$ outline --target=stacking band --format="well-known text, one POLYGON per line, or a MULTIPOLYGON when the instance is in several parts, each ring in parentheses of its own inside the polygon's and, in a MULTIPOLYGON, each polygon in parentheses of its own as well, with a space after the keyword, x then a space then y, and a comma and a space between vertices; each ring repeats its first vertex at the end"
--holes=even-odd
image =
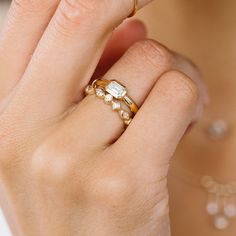
POLYGON ((111 105, 113 111, 117 111, 119 115, 119 116, 123 121, 126 126, 127 126, 131 123, 133 115, 132 113, 130 116, 130 113, 121 108, 121 104, 120 102, 115 100, 113 96, 105 91, 102 87, 98 87, 96 88, 91 85, 88 85, 85 90, 86 95, 94 95, 99 98, 103 100, 106 104, 111 105))
POLYGON ((132 0, 134 1, 134 5, 132 13, 128 16, 131 17, 135 15, 138 9, 138 0, 132 0))
POLYGON ((96 87, 101 87, 105 89, 105 91, 112 95, 112 96, 118 100, 122 100, 130 109, 132 113, 136 114, 138 110, 138 106, 136 104, 127 94, 127 90, 125 86, 124 86, 120 83, 114 80, 110 81, 105 79, 99 79, 101 80, 96 80, 93 82, 93 86, 96 87))
POLYGON ((125 87, 123 85, 116 81, 111 81, 103 79, 99 79, 101 80, 96 80, 91 84, 93 85, 88 85, 85 89, 86 96, 87 95, 94 95, 99 98, 104 100, 105 104, 111 105, 113 111, 117 111, 119 115, 119 116, 123 121, 126 126, 128 126, 131 122, 133 118, 133 116, 137 113, 138 109, 138 107, 132 99, 127 95, 127 91, 125 87), (129 108, 130 112, 127 111, 122 108, 121 103, 122 102, 124 102, 129 108))

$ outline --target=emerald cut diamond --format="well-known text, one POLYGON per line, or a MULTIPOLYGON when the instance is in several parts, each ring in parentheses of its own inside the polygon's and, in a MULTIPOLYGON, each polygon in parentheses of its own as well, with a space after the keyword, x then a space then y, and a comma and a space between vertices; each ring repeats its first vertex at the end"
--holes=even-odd
POLYGON ((115 98, 118 99, 122 99, 126 94, 127 93, 126 88, 117 82, 115 81, 111 81, 106 87, 106 91, 110 94, 115 98))

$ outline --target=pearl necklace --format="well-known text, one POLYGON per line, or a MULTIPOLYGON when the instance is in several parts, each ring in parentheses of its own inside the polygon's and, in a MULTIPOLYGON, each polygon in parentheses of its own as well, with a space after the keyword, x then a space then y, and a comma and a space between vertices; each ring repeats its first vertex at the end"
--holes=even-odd
MULTIPOLYGON (((206 190, 208 194, 208 198, 207 202, 206 209, 207 214, 213 218, 213 224, 217 230, 221 230, 226 229, 229 225, 231 219, 236 217, 236 182, 224 183, 226 184, 220 183, 215 180, 210 176, 203 176, 201 179, 201 183, 202 187, 206 190)), ((227 122, 221 118, 210 123, 207 129, 207 133, 209 137, 213 140, 220 140, 224 138, 228 134, 229 130, 229 126, 227 122)))
POLYGON ((214 225, 216 229, 221 230, 225 229, 229 226, 230 220, 231 219, 236 217, 236 182, 232 182, 224 184, 218 182, 213 179, 212 177, 208 176, 204 176, 201 180, 202 187, 206 190, 208 194, 208 198, 206 207, 206 211, 213 219, 213 225, 214 225))
MULTIPOLYGON (((209 176, 198 177, 194 174, 190 172, 186 174, 191 176, 191 178, 187 178, 185 182, 190 183, 189 179, 197 179, 197 184, 195 185, 202 188, 206 191, 207 195, 206 205, 205 209, 207 214, 211 217, 214 228, 218 230, 223 230, 229 227, 231 219, 236 218, 236 182, 233 181, 228 183, 221 183, 215 180, 213 177, 209 176)), ((209 139, 216 141, 223 139, 229 132, 229 125, 224 119, 218 119, 213 121, 208 124, 205 130, 207 135, 209 139)), ((173 173, 170 169, 170 175, 177 171, 179 175, 185 172, 189 172, 180 167, 176 162, 173 169, 173 173)))

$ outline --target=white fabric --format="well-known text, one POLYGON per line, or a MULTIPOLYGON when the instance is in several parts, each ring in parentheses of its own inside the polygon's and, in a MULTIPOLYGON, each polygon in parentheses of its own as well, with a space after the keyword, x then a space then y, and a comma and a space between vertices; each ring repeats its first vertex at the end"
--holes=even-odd
POLYGON ((12 234, 11 234, 8 226, 5 219, 3 214, 0 208, 0 236, 12 236, 12 234))

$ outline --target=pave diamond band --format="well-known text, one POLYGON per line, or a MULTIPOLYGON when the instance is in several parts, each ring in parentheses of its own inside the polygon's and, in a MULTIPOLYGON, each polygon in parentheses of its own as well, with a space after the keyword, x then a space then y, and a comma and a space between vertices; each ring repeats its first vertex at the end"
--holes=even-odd
POLYGON ((126 126, 128 126, 131 122, 133 118, 133 116, 137 113, 138 109, 138 108, 134 101, 127 95, 127 89, 123 85, 116 81, 110 81, 103 79, 99 80, 95 80, 92 84, 93 85, 88 85, 85 89, 86 96, 87 95, 94 95, 99 98, 103 100, 106 104, 111 105, 112 110, 117 112, 119 116, 123 121, 126 126), (129 109, 129 111, 126 111, 126 110, 122 108, 122 101, 129 109))

